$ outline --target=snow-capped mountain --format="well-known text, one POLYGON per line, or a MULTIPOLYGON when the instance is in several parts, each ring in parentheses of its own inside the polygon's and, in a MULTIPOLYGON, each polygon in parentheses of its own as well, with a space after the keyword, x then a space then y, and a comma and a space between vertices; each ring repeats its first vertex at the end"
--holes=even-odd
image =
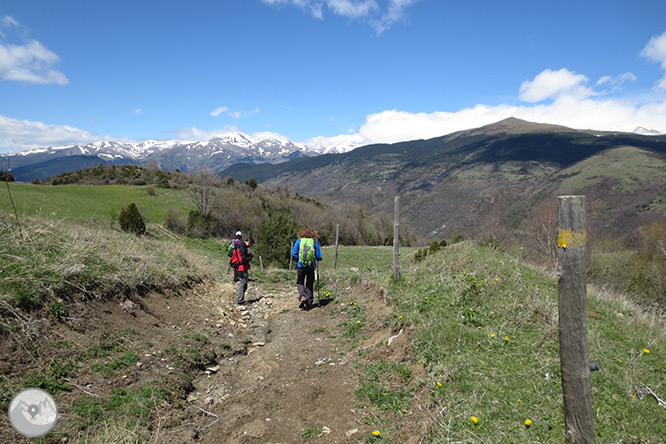
POLYGON ((652 129, 645 128, 641 126, 640 126, 633 130, 634 133, 642 135, 654 136, 658 135, 662 135, 662 133, 656 130, 652 129))
POLYGON ((252 136, 238 132, 228 132, 208 140, 198 141, 184 141, 180 140, 129 142, 103 141, 86 144, 42 148, 21 152, 11 156, 12 172, 17 180, 28 181, 47 177, 94 166, 100 163, 130 163, 155 165, 166 170, 179 170, 185 172, 189 172, 202 168, 209 168, 214 171, 220 171, 236 163, 277 163, 302 156, 313 156, 319 153, 302 144, 296 143, 284 137, 271 133, 260 133, 252 136))

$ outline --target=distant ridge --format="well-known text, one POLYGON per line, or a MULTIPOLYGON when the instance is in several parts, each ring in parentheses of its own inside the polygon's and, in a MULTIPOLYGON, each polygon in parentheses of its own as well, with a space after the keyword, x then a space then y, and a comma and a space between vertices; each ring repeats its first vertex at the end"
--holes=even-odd
POLYGON ((401 195, 401 216, 425 238, 442 239, 455 232, 474 234, 500 231, 514 236, 529 229, 540 211, 552 210, 552 199, 559 193, 576 193, 588 195, 595 208, 605 208, 604 216, 590 217, 591 233, 621 235, 663 217, 666 212, 666 135, 643 135, 634 133, 571 129, 563 126, 528 122, 517 118, 509 118, 492 124, 431 139, 389 144, 366 145, 349 152, 297 159, 278 164, 238 165, 221 171, 219 175, 243 181, 253 178, 269 186, 281 186, 310 197, 363 202, 372 213, 382 211, 391 214, 394 196, 401 195), (506 223, 498 228, 499 220, 506 223))

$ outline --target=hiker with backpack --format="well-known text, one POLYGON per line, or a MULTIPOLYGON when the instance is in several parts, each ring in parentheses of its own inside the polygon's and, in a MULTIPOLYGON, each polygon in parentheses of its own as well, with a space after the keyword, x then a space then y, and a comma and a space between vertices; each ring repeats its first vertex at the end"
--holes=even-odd
POLYGON ((234 251, 230 260, 230 265, 236 269, 239 284, 238 288, 237 301, 237 305, 245 305, 246 302, 244 296, 247 289, 249 277, 250 263, 254 255, 248 250, 255 244, 254 239, 249 238, 241 243, 234 251))
POLYGON ((314 300, 314 291, 315 271, 317 266, 317 262, 322 260, 321 252, 316 231, 312 227, 306 226, 298 232, 298 238, 294 244, 291 254, 294 259, 298 261, 297 266, 297 286, 299 294, 299 307, 302 309, 308 309, 312 307, 314 300))
MULTIPOLYGON (((237 231, 234 238, 233 238, 228 247, 228 256, 230 259, 230 263, 233 254, 236 249, 243 243, 242 239, 242 235, 241 231, 237 231)), ((238 282, 238 275, 237 264, 234 266, 230 264, 234 271, 234 275, 233 282, 238 282)))

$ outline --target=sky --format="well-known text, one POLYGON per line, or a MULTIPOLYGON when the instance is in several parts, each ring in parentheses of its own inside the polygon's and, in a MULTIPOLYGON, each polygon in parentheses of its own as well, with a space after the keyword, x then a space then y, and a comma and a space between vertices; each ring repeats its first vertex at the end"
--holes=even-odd
POLYGON ((205 140, 223 132, 237 131, 252 135, 271 133, 310 145, 389 143, 436 137, 460 130, 478 127, 510 117, 583 129, 631 131, 640 126, 666 133, 666 3, 662 0, 564 0, 554 1, 514 0, 113 0, 3 0, 0 4, 0 153, 12 153, 34 148, 104 141, 205 140))

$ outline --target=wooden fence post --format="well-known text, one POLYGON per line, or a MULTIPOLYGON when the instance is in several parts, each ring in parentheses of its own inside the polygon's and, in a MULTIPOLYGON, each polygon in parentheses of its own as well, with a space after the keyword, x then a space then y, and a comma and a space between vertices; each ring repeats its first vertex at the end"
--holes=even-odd
POLYGON ((338 253, 339 237, 339 224, 336 225, 336 230, 335 249, 334 266, 334 270, 336 270, 337 266, 338 253))
POLYGON ((399 196, 396 196, 395 199, 394 222, 394 234, 393 263, 394 279, 397 280, 400 278, 399 263, 399 196))
POLYGON ((587 239, 585 205, 585 196, 558 196, 558 255, 557 274, 558 278, 560 359, 565 421, 565 439, 567 443, 586 444, 595 443, 594 414, 593 408, 587 336, 586 277, 587 262, 586 251, 587 239))
POLYGON ((289 253, 289 271, 293 270, 292 269, 292 265, 293 257, 291 253, 293 250, 293 249, 295 242, 293 242, 292 241, 291 246, 289 253))

